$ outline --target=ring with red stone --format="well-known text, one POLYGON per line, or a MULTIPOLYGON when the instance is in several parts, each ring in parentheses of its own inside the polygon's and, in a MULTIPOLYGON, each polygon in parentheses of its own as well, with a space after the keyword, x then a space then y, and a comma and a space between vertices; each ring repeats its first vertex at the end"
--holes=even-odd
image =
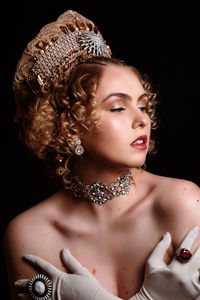
POLYGON ((192 255, 190 251, 188 249, 184 248, 178 248, 175 253, 175 258, 181 262, 186 262, 190 259, 192 255))

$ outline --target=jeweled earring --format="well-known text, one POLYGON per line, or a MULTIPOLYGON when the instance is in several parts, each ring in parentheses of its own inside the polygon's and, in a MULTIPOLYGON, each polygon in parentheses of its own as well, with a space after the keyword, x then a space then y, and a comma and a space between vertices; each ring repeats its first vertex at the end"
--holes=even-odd
POLYGON ((76 145, 75 150, 76 155, 80 155, 79 156, 83 154, 84 153, 84 149, 81 144, 81 140, 77 138, 75 141, 76 145))
POLYGON ((60 165, 63 163, 63 158, 59 153, 56 157, 56 159, 59 164, 59 165, 56 170, 56 174, 59 176, 63 176, 66 170, 65 168, 60 165))

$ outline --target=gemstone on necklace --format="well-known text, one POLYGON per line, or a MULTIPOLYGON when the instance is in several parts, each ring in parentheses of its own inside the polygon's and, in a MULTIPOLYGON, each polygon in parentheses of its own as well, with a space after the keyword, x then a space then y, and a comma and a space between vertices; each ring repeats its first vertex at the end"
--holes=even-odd
POLYGON ((75 198, 79 198, 86 199, 95 203, 101 205, 112 199, 121 195, 127 195, 130 191, 131 187, 134 183, 134 180, 130 170, 126 170, 121 176, 117 178, 115 182, 107 185, 99 182, 94 183, 90 185, 86 185, 82 183, 79 177, 75 176, 75 177, 71 176, 71 189, 73 193, 75 198))

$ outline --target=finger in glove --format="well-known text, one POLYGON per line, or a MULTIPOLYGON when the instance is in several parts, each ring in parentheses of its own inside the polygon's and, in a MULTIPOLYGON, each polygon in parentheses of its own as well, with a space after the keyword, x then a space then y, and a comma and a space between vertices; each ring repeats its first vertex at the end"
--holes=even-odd
POLYGON ((69 250, 65 249, 63 249, 61 253, 62 260, 65 265, 69 271, 73 274, 86 276, 89 277, 93 277, 91 273, 84 267, 80 264, 78 260, 76 260, 74 256, 72 256, 69 250))

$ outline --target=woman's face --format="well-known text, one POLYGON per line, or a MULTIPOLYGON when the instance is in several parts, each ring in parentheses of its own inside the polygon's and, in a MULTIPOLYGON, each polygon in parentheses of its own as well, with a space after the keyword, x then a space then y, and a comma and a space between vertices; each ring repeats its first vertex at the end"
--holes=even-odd
POLYGON ((106 66, 98 86, 96 94, 97 102, 98 105, 97 112, 99 116, 99 128, 83 137, 83 145, 86 151, 86 158, 98 162, 100 162, 101 166, 106 164, 123 168, 129 168, 142 166, 145 161, 148 148, 150 133, 150 119, 146 112, 146 109, 148 98, 137 76, 127 67, 110 64, 106 66))

